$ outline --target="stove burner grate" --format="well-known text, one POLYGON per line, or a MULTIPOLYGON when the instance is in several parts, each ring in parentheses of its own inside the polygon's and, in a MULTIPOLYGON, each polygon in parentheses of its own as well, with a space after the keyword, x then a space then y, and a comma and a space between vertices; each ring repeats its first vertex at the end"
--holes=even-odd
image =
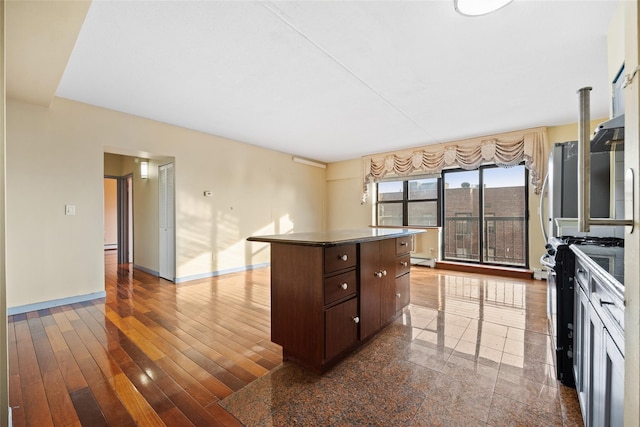
POLYGON ((564 243, 565 244, 569 245, 573 244, 582 245, 594 245, 608 247, 624 247, 624 239, 612 237, 605 237, 583 236, 564 236, 561 238, 564 243))

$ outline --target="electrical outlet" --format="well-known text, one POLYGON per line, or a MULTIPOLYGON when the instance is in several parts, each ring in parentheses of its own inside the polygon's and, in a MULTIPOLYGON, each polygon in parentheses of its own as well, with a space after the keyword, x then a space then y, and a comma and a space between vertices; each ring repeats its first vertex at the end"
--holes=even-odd
POLYGON ((65 205, 65 215, 75 215, 76 213, 76 206, 74 205, 65 205))

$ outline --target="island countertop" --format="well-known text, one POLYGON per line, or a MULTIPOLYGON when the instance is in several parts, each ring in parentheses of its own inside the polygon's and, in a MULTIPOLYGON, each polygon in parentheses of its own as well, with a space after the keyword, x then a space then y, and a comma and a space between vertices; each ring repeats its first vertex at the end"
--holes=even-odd
POLYGON ((377 240, 400 237, 423 233, 426 231, 422 229, 400 228, 378 228, 372 227, 368 228, 341 230, 331 230, 324 232, 317 232, 295 233, 271 235, 253 236, 246 239, 249 241, 275 243, 292 244, 310 246, 332 246, 345 243, 360 243, 377 240))

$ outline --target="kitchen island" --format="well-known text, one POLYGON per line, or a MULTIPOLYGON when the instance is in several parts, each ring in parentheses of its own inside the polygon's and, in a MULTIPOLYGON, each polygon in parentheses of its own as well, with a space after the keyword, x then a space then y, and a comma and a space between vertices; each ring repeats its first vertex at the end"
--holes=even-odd
POLYGON ((321 233, 298 233, 249 237, 247 241, 271 243, 271 340, 283 347, 283 359, 292 361, 318 373, 326 371, 396 318, 409 302, 410 270, 410 252, 412 245, 412 236, 425 231, 402 228, 364 228, 366 229, 332 231, 321 233))

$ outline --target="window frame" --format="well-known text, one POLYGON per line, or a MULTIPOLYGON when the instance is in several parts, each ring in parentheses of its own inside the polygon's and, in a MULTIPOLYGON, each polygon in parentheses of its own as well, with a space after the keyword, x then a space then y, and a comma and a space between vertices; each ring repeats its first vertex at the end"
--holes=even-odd
POLYGON ((376 203, 375 210, 376 225, 380 226, 380 205, 402 204, 402 227, 442 227, 442 179, 441 177, 412 177, 405 179, 401 179, 385 182, 402 182, 402 199, 396 200, 380 201, 379 183, 375 184, 376 203), (425 225, 409 224, 409 208, 410 204, 424 203, 426 202, 436 202, 436 224, 425 225), (425 179, 436 179, 436 198, 409 199, 409 182, 423 180, 425 179))
MULTIPOLYGON (((462 260, 446 256, 446 236, 443 240, 441 248, 441 254, 442 260, 447 261, 461 262, 466 264, 487 265, 503 267, 522 268, 529 268, 530 263, 529 256, 529 247, 530 243, 529 228, 529 171, 525 166, 524 170, 524 230, 524 265, 518 264, 501 263, 489 262, 484 260, 485 252, 485 239, 486 229, 481 225, 487 218, 495 215, 488 215, 483 211, 484 201, 484 175, 483 171, 488 169, 499 168, 500 166, 493 164, 484 164, 473 170, 478 172, 479 183, 478 206, 479 210, 478 223, 478 260, 462 260)), ((442 190, 444 187, 444 176, 448 173, 462 172, 466 170, 461 168, 451 168, 443 171, 442 177, 439 181, 442 190)), ((441 213, 443 219, 445 216, 445 194, 443 190, 441 197, 441 213)), ((442 224, 442 234, 446 235, 445 224, 442 224)), ((517 166, 524 166, 524 162, 520 162, 517 166)))

